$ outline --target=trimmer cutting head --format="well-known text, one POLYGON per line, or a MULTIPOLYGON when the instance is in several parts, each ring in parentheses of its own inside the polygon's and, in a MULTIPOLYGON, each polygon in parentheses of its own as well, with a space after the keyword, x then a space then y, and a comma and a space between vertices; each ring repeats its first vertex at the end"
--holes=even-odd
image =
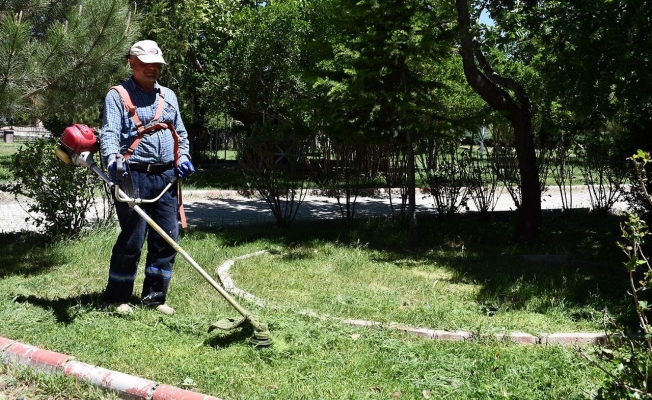
POLYGON ((256 319, 249 315, 239 320, 231 318, 227 318, 219 320, 210 326, 208 331, 211 332, 216 329, 227 331, 230 331, 239 327, 246 323, 253 328, 254 332, 252 337, 249 339, 249 343, 256 347, 267 347, 272 345, 271 335, 266 324, 258 322, 256 319))
POLYGON ((256 347, 267 347, 272 345, 272 341, 271 339, 269 330, 267 328, 266 324, 260 324, 262 325, 261 329, 255 330, 253 336, 249 339, 249 343, 256 347))

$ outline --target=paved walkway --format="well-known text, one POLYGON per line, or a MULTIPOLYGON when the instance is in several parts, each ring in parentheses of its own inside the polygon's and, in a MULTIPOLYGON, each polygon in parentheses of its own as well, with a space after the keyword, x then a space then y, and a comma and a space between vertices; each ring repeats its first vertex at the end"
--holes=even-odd
MULTIPOLYGON (((184 191, 184 207, 189 226, 234 226, 260 222, 275 223, 273 215, 265 201, 257 197, 246 197, 235 191, 189 191, 184 191)), ((24 230, 33 231, 37 230, 26 211, 28 199, 17 201, 5 193, 0 193, 0 232, 16 232, 24 230)), ((340 208, 335 198, 322 196, 314 192, 309 194, 299 208, 296 219, 332 219, 340 217, 340 208)), ((384 192, 372 196, 358 197, 355 204, 356 215, 392 215, 392 202, 396 211, 399 198, 394 194, 390 203, 390 196, 384 192)), ((592 208, 588 190, 583 186, 573 187, 573 208, 592 208)), ((561 197, 557 188, 550 188, 542 197, 542 209, 561 209, 561 197)), ((436 213, 432 196, 419 193, 417 197, 417 210, 418 214, 436 213)), ((507 192, 503 192, 498 198, 495 210, 501 211, 514 209, 513 201, 507 192)), ((626 209, 625 203, 617 203, 615 209, 626 209)), ((476 210, 473 204, 469 202, 470 211, 476 210)))

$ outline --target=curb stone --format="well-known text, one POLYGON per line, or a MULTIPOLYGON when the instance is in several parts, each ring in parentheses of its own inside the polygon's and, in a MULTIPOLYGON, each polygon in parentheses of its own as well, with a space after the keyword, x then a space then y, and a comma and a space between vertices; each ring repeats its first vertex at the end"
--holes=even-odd
POLYGON ((46 373, 58 372, 84 382, 118 393, 122 399, 139 400, 221 400, 218 398, 159 383, 146 379, 76 361, 72 356, 42 349, 15 341, 4 337, 0 337, 0 358, 5 365, 18 365, 30 367, 46 373))
MULTIPOLYGON (((561 345, 565 346, 574 345, 601 345, 607 342, 607 335, 603 333, 593 333, 579 332, 544 334, 537 336, 521 332, 513 332, 506 334, 499 333, 493 335, 497 340, 505 342, 511 342, 515 344, 546 345, 561 345)), ((462 341, 473 340, 475 336, 472 332, 439 330, 419 327, 413 327, 392 323, 387 324, 374 321, 351 319, 343 319, 342 323, 364 328, 372 328, 393 329, 421 337, 434 340, 462 341)), ((255 303, 260 307, 264 307, 265 302, 252 294, 237 287, 230 275, 229 270, 238 260, 270 253, 266 250, 259 251, 227 260, 221 265, 217 267, 215 272, 227 292, 244 299, 255 303)), ((323 319, 322 317, 314 313, 302 313, 314 318, 323 319)))

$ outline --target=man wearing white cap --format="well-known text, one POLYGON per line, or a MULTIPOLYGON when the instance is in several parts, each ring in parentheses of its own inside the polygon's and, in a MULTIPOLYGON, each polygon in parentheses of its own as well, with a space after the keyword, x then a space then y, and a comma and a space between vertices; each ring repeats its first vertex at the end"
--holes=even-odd
MULTIPOLYGON (((104 163, 112 180, 130 189, 132 197, 144 199, 156 198, 175 177, 182 179, 195 171, 190 159, 188 135, 180 115, 177 97, 173 91, 158 84, 158 79, 165 63, 162 52, 156 42, 149 40, 136 42, 130 49, 128 61, 133 74, 129 79, 109 91, 105 99, 103 122, 100 144, 104 163)), ((134 312, 131 301, 138 266, 143 246, 147 239, 147 253, 145 261, 145 277, 140 298, 141 303, 164 314, 171 314, 175 311, 166 302, 176 251, 132 209, 124 202, 114 201, 121 230, 112 251, 107 287, 104 293, 105 304, 115 306, 117 311, 124 314, 134 312)), ((178 186, 174 183, 155 203, 143 203, 141 207, 175 242, 178 237, 178 186)))

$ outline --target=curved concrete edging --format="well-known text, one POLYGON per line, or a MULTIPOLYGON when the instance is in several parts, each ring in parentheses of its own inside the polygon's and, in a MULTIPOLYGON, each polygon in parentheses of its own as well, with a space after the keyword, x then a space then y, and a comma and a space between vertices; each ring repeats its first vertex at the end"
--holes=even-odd
POLYGON ((9 365, 11 364, 29 367, 40 370, 46 373, 59 373, 117 393, 122 399, 143 400, 221 400, 218 398, 195 392, 189 391, 138 377, 75 361, 73 357, 65 354, 49 351, 8 339, 0 336, 0 358, 3 364, 9 365))
MULTIPOLYGON (((140 400, 220 400, 219 398, 205 395, 138 377, 76 361, 72 356, 42 349, 0 336, 0 359, 5 365, 13 364, 31 367, 47 373, 57 372, 108 390, 118 392, 121 398, 140 400)), ((520 344, 541 345, 589 345, 604 344, 608 339, 605 333, 555 333, 547 335, 537 336, 521 332, 513 332, 508 334, 494 334, 498 340, 520 344)), ((365 328, 377 328, 398 330, 417 336, 434 340, 447 340, 458 341, 471 340, 475 337, 472 332, 438 330, 426 328, 418 328, 392 323, 388 324, 372 321, 349 319, 343 319, 342 323, 365 328)), ((226 291, 253 303, 263 308, 267 302, 236 286, 229 272, 235 261, 270 253, 266 249, 227 260, 215 270, 226 291)), ((301 314, 317 318, 324 318, 313 313, 306 312, 301 314)))
MULTIPOLYGON (((514 332, 507 334, 497 334, 493 336, 502 341, 508 341, 518 344, 545 345, 597 345, 606 343, 609 337, 604 333, 588 333, 582 332, 556 333, 537 336, 522 332, 514 332)), ((378 328, 398 330, 417 336, 435 340, 450 340, 455 341, 470 340, 474 338, 474 334, 470 332, 439 330, 424 328, 417 328, 394 323, 386 324, 372 321, 349 319, 343 319, 342 323, 365 328, 378 328)), ((231 259, 226 261, 216 269, 216 273, 224 288, 229 292, 246 300, 251 301, 260 307, 265 306, 265 301, 237 287, 229 273, 229 269, 234 265, 235 261, 270 253, 266 249, 231 259)), ((301 313, 305 315, 320 318, 316 313, 301 313)))

